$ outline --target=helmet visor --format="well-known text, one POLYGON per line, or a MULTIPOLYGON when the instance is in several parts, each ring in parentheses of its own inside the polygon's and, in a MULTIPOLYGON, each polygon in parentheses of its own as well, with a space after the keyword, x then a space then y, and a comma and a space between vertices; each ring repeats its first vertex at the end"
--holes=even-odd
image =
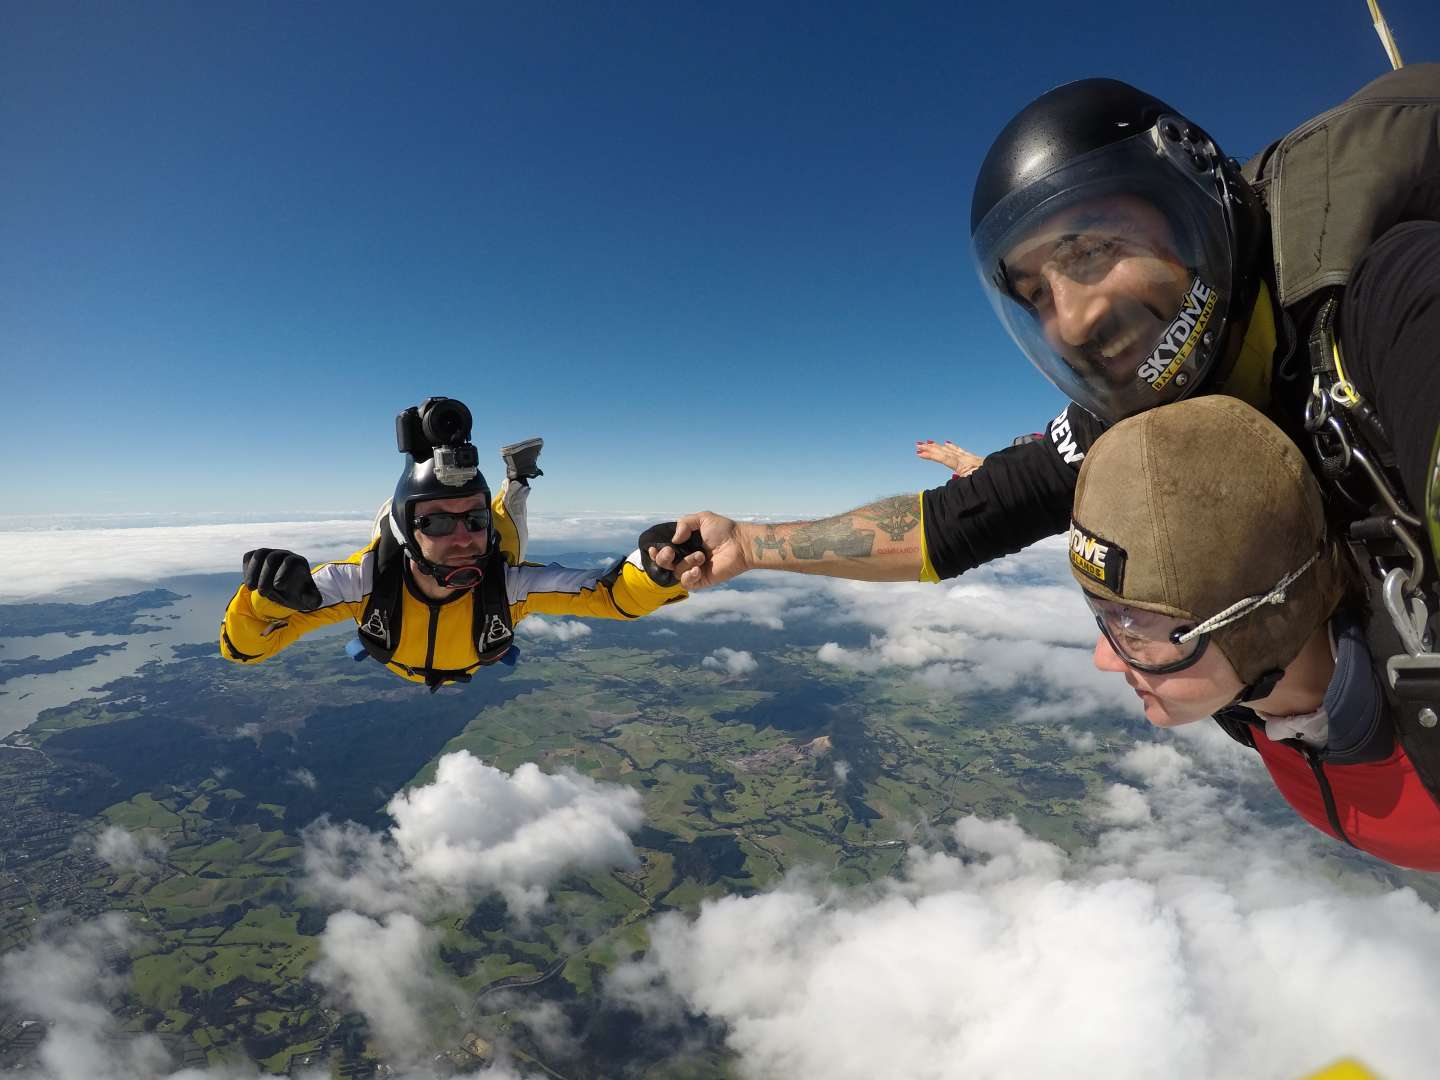
POLYGON ((1166 118, 1152 129, 1078 158, 995 204, 974 233, 973 251, 985 291, 1002 322, 1025 354, 1063 393, 1101 419, 1111 422, 1185 395, 1206 375, 1217 357, 1233 279, 1228 224, 1210 161, 1174 135, 1175 125, 1166 118))

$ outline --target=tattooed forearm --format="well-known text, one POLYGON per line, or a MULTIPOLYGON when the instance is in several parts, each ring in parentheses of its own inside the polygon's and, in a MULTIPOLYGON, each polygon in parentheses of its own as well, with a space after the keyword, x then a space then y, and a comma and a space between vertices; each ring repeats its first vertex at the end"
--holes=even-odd
POLYGON ((764 568, 865 580, 884 581, 914 580, 921 574, 923 563, 920 498, 917 494, 891 497, 827 519, 770 525, 739 526, 753 569, 764 568))
POLYGON ((892 542, 899 542, 921 522, 919 499, 914 495, 900 495, 884 499, 855 511, 858 516, 873 522, 885 533, 892 542))
POLYGON ((874 530, 857 530, 851 513, 797 526, 790 532, 791 553, 795 559, 820 559, 830 553, 843 558, 865 558, 871 555, 875 540, 874 530))
POLYGON ((777 534, 776 526, 766 526, 764 535, 755 537, 753 541, 755 549, 755 556, 757 564, 765 562, 765 552, 770 551, 775 551, 780 561, 785 561, 787 557, 787 544, 785 539, 777 534))

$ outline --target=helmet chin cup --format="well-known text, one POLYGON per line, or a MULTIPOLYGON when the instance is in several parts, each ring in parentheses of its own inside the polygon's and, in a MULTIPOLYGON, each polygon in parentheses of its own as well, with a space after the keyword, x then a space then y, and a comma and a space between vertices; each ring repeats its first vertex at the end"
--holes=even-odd
POLYGON ((441 567, 445 572, 439 575, 433 575, 438 584, 446 588, 457 590, 473 588, 483 579, 483 568, 477 565, 462 566, 445 568, 441 567))
POLYGON ((415 569, 434 580, 441 587, 458 591, 473 588, 480 584, 484 576, 484 563, 453 566, 431 562, 414 550, 407 548, 407 553, 415 569))

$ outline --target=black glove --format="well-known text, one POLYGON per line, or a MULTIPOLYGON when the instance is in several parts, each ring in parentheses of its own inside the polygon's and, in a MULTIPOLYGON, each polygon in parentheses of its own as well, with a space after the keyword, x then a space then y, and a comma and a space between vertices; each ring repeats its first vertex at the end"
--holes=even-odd
POLYGON ((697 529, 688 539, 679 543, 672 541, 677 522, 671 521, 657 524, 647 529, 639 536, 638 547, 645 571, 653 582, 663 587, 670 587, 678 584, 678 579, 674 573, 658 565, 649 555, 648 548, 652 546, 659 548, 669 546, 676 550, 679 558, 705 550, 697 529))
POLYGON ((301 612, 315 610, 323 605, 323 597, 313 581, 308 561, 298 554, 282 549, 262 549, 249 551, 244 555, 243 574, 245 585, 266 599, 285 607, 301 612))

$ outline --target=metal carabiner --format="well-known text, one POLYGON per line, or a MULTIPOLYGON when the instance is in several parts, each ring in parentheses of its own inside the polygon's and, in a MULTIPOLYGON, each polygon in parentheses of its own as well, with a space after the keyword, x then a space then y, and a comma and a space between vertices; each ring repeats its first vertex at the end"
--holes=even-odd
POLYGON ((1416 657, 1428 652, 1423 637, 1428 612, 1422 599, 1416 595, 1408 606, 1405 601, 1407 576, 1404 570, 1397 567, 1387 572, 1382 585, 1382 596, 1385 607, 1407 653, 1416 657))
MULTIPOLYGON (((1351 466, 1355 451, 1350 442, 1344 427, 1338 416, 1329 413, 1327 407, 1323 426, 1330 429, 1331 434, 1339 444, 1341 450, 1342 468, 1348 470, 1351 466)), ((1317 437, 1322 434, 1319 430, 1315 432, 1317 437)), ((1372 474, 1372 480, 1376 479, 1372 474)))
MULTIPOLYGON (((1390 485, 1379 470, 1360 449, 1352 447, 1344 437, 1342 427, 1337 418, 1332 416, 1329 423, 1340 434, 1341 444, 1344 451, 1344 465, 1348 468, 1352 462, 1358 462, 1368 477, 1373 487, 1389 511, 1397 521, 1413 528, 1422 528, 1421 520, 1401 506, 1390 485)), ((1418 547, 1407 535, 1401 539, 1418 564, 1423 563, 1423 559, 1418 553, 1418 547)), ((1401 529, 1391 529, 1397 537, 1401 537, 1401 529)), ((1419 570, 1414 581, 1419 582, 1419 570)))
POLYGON ((1317 375, 1312 383, 1312 390, 1305 403, 1304 422, 1305 429, 1313 434, 1317 434, 1330 418, 1331 398, 1321 386, 1319 377, 1317 375))

